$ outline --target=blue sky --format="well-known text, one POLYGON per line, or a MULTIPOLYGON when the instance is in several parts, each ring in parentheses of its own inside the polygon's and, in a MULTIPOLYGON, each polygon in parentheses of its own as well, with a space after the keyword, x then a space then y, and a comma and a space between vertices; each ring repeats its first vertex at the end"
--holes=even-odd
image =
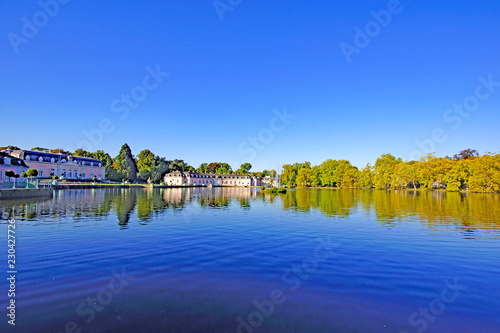
POLYGON ((356 1, 219 1, 219 14, 211 1, 72 1, 54 6, 55 0, 0 1, 0 111, 3 117, 0 145, 73 149, 80 145, 93 150, 102 149, 115 156, 123 143, 127 141, 135 154, 146 147, 162 157, 183 159, 196 167, 202 162, 227 161, 235 165, 250 161, 256 170, 272 168, 278 164, 307 161, 317 164, 326 159, 347 159, 359 167, 387 152, 408 159, 432 150, 439 156, 452 155, 463 149, 474 148, 482 152, 499 152, 500 60, 499 26, 500 3, 494 0, 474 1, 356 1), (372 11, 379 12, 393 9, 388 24, 376 23, 372 11), (463 105, 464 101, 472 103, 462 115, 447 112, 454 104, 463 105), (125 113, 121 96, 133 93, 137 98, 125 113), (368 45, 354 42, 360 29, 365 34, 369 28, 368 45), (152 70, 169 73, 156 82, 147 77, 152 70), (290 117, 285 124, 273 119, 286 108, 290 117), (346 57, 340 46, 357 46, 357 52, 346 57), (37 29, 35 33, 25 26, 30 24, 37 29), (143 81, 149 82, 149 90, 144 90, 143 81), (487 87, 483 83, 486 79, 494 82, 487 87), (257 145, 253 146, 251 137, 256 137, 257 145), (91 133, 92 143, 84 133, 91 133), (431 136, 437 128, 439 136, 431 136))

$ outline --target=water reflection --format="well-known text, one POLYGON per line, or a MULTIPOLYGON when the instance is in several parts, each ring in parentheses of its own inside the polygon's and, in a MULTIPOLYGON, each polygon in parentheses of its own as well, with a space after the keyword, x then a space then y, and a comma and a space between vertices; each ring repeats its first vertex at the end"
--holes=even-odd
POLYGON ((317 211, 328 216, 345 219, 355 212, 365 213, 383 225, 389 227, 410 220, 417 220, 431 228, 442 226, 457 226, 465 238, 473 237, 478 229, 498 230, 500 223, 500 196, 496 194, 430 192, 410 191, 381 191, 310 189, 300 189, 289 191, 283 195, 264 195, 256 188, 189 188, 157 189, 109 189, 65 190, 57 191, 51 200, 32 200, 0 201, 0 213, 19 219, 36 220, 45 217, 56 219, 62 217, 70 217, 76 220, 86 217, 98 220, 111 216, 116 216, 119 227, 126 229, 132 217, 136 217, 143 224, 149 223, 156 215, 169 210, 180 211, 189 210, 189 206, 196 206, 209 209, 226 209, 233 205, 243 210, 250 210, 255 203, 274 203, 286 210, 307 213, 317 211))

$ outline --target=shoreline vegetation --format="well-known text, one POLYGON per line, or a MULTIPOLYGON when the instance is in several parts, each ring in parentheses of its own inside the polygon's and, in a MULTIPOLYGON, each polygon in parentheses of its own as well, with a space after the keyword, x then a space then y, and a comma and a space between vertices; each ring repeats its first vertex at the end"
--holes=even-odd
MULTIPOLYGON (((164 175, 173 171, 185 171, 222 174, 251 174, 260 178, 267 177, 270 187, 281 186, 288 188, 319 188, 397 190, 423 190, 461 192, 473 192, 496 193, 500 192, 500 153, 488 153, 481 155, 475 149, 466 149, 451 157, 438 157, 431 153, 416 161, 405 161, 390 154, 382 154, 372 166, 369 162, 364 168, 359 169, 347 160, 328 159, 314 166, 309 162, 286 164, 279 170, 280 184, 275 183, 277 170, 250 171, 253 165, 244 162, 238 169, 233 171, 232 166, 224 162, 202 163, 197 169, 181 159, 168 160, 155 154, 147 149, 142 150, 137 156, 133 155, 130 147, 125 143, 121 148, 118 155, 114 158, 102 150, 90 152, 78 148, 75 152, 68 152, 61 149, 55 149, 50 151, 99 159, 105 168, 105 179, 119 183, 155 184, 164 185, 163 180, 164 175)), ((12 146, 2 148, 18 148, 12 146)), ((36 147, 31 150, 45 148, 36 147)))
POLYGON ((368 163, 361 171, 346 160, 335 160, 329 159, 314 167, 308 162, 283 165, 283 171, 281 175, 281 183, 289 187, 356 189, 401 190, 433 190, 455 192, 472 192, 495 193, 500 192, 500 154, 487 153, 481 156, 476 150, 467 149, 451 157, 437 157, 433 154, 428 154, 417 161, 405 161, 390 154, 383 154, 378 158, 373 166, 368 163))

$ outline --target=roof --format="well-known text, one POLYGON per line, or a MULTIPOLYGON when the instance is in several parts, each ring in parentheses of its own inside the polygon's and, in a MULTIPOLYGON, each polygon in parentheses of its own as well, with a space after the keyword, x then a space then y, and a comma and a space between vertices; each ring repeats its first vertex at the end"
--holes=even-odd
POLYGON ((5 164, 5 158, 10 158, 10 165, 22 166, 27 168, 28 167, 23 160, 20 159, 10 155, 4 152, 0 152, 0 164, 5 164))
POLYGON ((102 161, 92 158, 63 154, 52 153, 39 151, 25 150, 15 150, 11 153, 22 160, 27 160, 26 156, 32 156, 50 158, 54 158, 55 160, 64 159, 71 161, 71 160, 78 161, 91 162, 98 163, 102 163, 102 161))

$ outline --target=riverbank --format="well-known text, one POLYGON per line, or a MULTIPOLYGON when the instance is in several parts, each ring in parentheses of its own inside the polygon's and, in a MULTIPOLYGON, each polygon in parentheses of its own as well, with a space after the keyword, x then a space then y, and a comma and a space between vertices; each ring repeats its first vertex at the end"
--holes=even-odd
POLYGON ((481 193, 496 194, 500 194, 500 191, 474 191, 463 189, 456 191, 448 190, 440 188, 438 189, 408 188, 391 188, 385 189, 367 188, 345 187, 347 188, 335 187, 329 187, 327 186, 323 187, 313 186, 309 187, 305 186, 297 186, 295 187, 289 187, 286 189, 318 189, 341 190, 359 190, 382 191, 400 191, 423 192, 434 192, 457 193, 465 193, 463 194, 472 193, 481 193))
POLYGON ((15 199, 34 198, 52 198, 53 194, 53 190, 48 188, 31 189, 27 189, 0 189, 0 200, 11 200, 15 199))
POLYGON ((198 187, 202 188, 205 187, 207 188, 212 187, 216 188, 217 187, 224 187, 256 188, 260 188, 257 186, 211 186, 189 185, 170 185, 148 184, 98 184, 88 183, 86 184, 63 184, 53 185, 52 188, 57 190, 62 189, 81 189, 104 188, 183 188, 198 187))

